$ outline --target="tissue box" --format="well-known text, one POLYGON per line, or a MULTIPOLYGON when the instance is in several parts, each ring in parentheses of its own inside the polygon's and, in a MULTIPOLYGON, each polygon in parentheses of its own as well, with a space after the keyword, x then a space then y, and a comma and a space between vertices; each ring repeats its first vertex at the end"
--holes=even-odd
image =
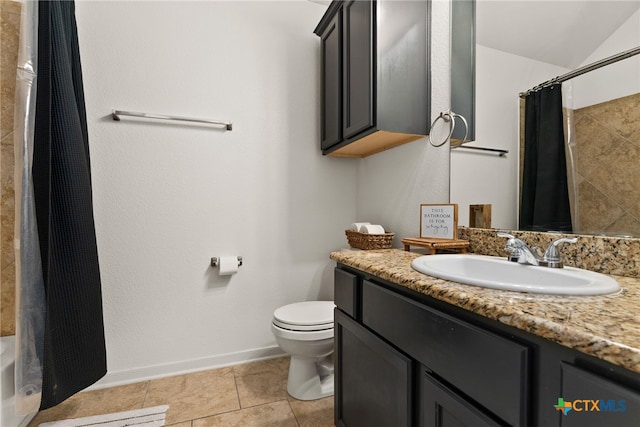
POLYGON ((349 230, 345 230, 348 242, 351 247, 365 250, 372 249, 387 249, 392 247, 392 241, 395 234, 391 232, 386 232, 383 234, 367 234, 349 230))

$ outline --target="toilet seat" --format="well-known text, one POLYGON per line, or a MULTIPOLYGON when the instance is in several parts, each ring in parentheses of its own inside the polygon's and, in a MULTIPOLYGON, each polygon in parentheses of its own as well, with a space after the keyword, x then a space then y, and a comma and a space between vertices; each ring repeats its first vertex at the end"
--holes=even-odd
POLYGON ((307 301, 286 305, 275 310, 273 316, 273 324, 283 329, 302 332, 307 331, 317 331, 333 329, 334 325, 334 319, 333 312, 335 305, 332 301, 307 301))

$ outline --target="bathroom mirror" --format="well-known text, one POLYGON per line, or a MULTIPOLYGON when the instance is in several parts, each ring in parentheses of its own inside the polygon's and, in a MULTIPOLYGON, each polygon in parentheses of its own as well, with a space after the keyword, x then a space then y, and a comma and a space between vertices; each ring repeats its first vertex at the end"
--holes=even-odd
MULTIPOLYGON (((490 168, 501 172, 477 172, 472 176, 503 197, 492 198, 490 190, 483 194, 470 190, 452 192, 451 201, 462 204, 493 203, 494 221, 491 226, 495 228, 516 228, 520 189, 517 183, 510 183, 509 194, 495 184, 500 180, 518 180, 519 131, 517 122, 520 115, 518 94, 540 83, 601 59, 640 45, 640 1, 510 1, 477 0, 477 45, 511 56, 508 61, 479 62, 477 77, 479 89, 478 97, 477 136, 478 145, 490 146, 496 143, 504 127, 498 121, 481 123, 488 113, 480 114, 480 108, 507 112, 510 132, 505 138, 510 153, 508 161, 475 157, 476 164, 487 162, 490 168), (498 95, 489 103, 485 99, 500 91, 500 76, 518 74, 521 81, 517 89, 504 96, 498 95), (510 70, 504 69, 519 59, 538 61, 533 66, 510 70), (500 203, 504 203, 504 216, 500 216, 500 203)), ((601 234, 640 237, 640 112, 640 55, 620 62, 634 61, 626 66, 636 70, 636 78, 620 77, 615 64, 572 80, 574 100, 575 110, 574 123, 585 127, 575 129, 576 136, 595 134, 601 143, 610 123, 616 122, 625 125, 625 130, 615 129, 613 138, 594 148, 578 152, 583 163, 587 160, 591 173, 577 174, 576 184, 579 192, 588 198, 581 203, 586 206, 595 200, 606 200, 603 204, 592 204, 589 208, 595 219, 578 221, 578 228, 573 231, 580 234, 601 234), (600 185, 612 180, 603 172, 622 165, 619 175, 624 185, 600 185), (607 121, 607 127, 594 127, 597 120, 607 121), (596 113, 603 114, 602 118, 595 117, 596 113)), ((468 167, 452 167, 452 187, 472 187, 468 167)), ((501 58, 484 53, 485 57, 501 58)))

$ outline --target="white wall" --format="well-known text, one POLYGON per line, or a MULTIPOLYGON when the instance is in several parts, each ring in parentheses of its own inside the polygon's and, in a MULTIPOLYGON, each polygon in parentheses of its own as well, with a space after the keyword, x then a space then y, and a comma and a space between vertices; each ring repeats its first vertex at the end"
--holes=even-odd
POLYGON ((356 168, 351 160, 322 157, 319 148, 319 38, 312 32, 327 7, 303 0, 278 2, 168 2, 94 1, 76 2, 91 149, 95 213, 103 287, 109 374, 102 385, 274 355, 278 352, 269 327, 274 308, 287 303, 311 299, 332 299, 333 266, 328 253, 345 245, 344 229, 356 218, 356 168), (128 119, 116 122, 109 117, 112 109, 148 112, 230 120, 234 131, 128 119), (241 255, 245 262, 236 276, 222 279, 209 266, 210 256, 241 255))
MULTIPOLYGON (((358 163, 357 194, 358 198, 357 215, 358 220, 381 224, 387 229, 395 233, 394 246, 401 247, 401 238, 420 236, 420 203, 449 203, 449 152, 448 145, 437 148, 430 146, 424 138, 363 159, 358 163)), ((431 35, 432 39, 431 66, 431 87, 432 93, 431 108, 432 120, 442 111, 450 110, 450 71, 449 52, 450 34, 449 30, 450 0, 439 0, 432 3, 431 35)))
POLYGON ((476 59, 476 141, 468 145, 504 149, 510 152, 503 158, 495 154, 461 149, 454 149, 451 153, 451 203, 459 203, 459 225, 469 225, 469 204, 492 204, 492 228, 515 229, 517 222, 518 178, 519 148, 519 98, 518 94, 550 78, 565 73, 566 69, 486 47, 477 44, 476 59))
MULTIPOLYGON (((577 109, 603 102, 638 93, 640 92, 640 54, 580 76, 572 80, 573 90, 573 107, 577 109)), ((611 56, 640 46, 640 10, 633 15, 613 34, 580 65, 587 65, 611 56)))

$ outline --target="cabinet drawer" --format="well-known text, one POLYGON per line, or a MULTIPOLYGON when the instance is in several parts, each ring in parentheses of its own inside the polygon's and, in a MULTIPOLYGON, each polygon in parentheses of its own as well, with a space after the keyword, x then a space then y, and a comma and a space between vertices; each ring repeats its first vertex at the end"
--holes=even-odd
POLYGON ((562 367, 562 395, 557 397, 558 402, 553 402, 555 408, 567 403, 572 406, 561 418, 561 427, 589 427, 610 426, 623 427, 630 426, 637 427, 640 419, 640 392, 622 386, 610 380, 563 362, 562 367), (562 398, 562 403, 558 400, 562 398))
POLYGON ((431 370, 436 377, 443 378, 456 389, 509 424, 519 426, 526 425, 529 383, 528 348, 518 343, 513 342, 392 292, 364 279, 362 286, 362 319, 364 324, 431 370))
POLYGON ((358 276, 347 272, 338 268, 336 268, 334 272, 334 301, 337 307, 355 319, 358 319, 358 286, 358 276))

